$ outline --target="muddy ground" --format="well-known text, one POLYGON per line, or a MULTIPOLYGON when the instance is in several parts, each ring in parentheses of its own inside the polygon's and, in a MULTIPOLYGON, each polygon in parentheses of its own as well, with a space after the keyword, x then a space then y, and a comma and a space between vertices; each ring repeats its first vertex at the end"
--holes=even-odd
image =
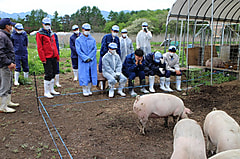
MULTIPOLYGON (((31 159, 40 158, 44 159, 57 158, 70 158, 70 153, 74 159, 90 158, 101 159, 109 158, 120 159, 147 159, 169 159, 173 150, 173 138, 172 131, 175 125, 171 119, 169 122, 169 128, 164 128, 164 118, 152 119, 148 122, 145 136, 141 135, 137 126, 137 118, 132 110, 132 106, 135 99, 129 96, 122 98, 117 95, 113 99, 109 99, 106 93, 100 92, 94 87, 95 91, 91 97, 84 97, 81 93, 81 88, 78 83, 72 81, 72 73, 60 74, 62 88, 56 88, 56 90, 61 91, 62 95, 54 97, 54 99, 41 98, 40 106, 43 103, 45 110, 41 106, 40 112, 37 105, 37 101, 35 97, 35 91, 34 82, 30 85, 21 85, 17 87, 13 87, 12 101, 20 103, 20 107, 16 108, 17 112, 13 114, 0 113, 0 159, 31 159), (64 141, 69 153, 60 141, 64 141), (55 130, 60 134, 62 139, 59 138, 55 130), (46 119, 44 122, 42 115, 46 119), (45 121, 48 125, 48 129, 45 123, 45 121), (45 109, 48 113, 46 115, 45 109), (52 137, 56 143, 53 142, 52 137)), ((184 96, 178 92, 171 93, 180 97, 184 102, 186 107, 190 108, 194 112, 189 117, 199 122, 201 126, 207 113, 211 111, 213 107, 226 111, 230 115, 239 123, 240 121, 240 81, 232 81, 217 85, 209 86, 201 86, 188 91, 188 95, 184 96)), ((40 97, 43 95, 43 81, 42 76, 37 78, 38 92, 40 97)), ((161 92, 156 85, 156 91, 161 92)))

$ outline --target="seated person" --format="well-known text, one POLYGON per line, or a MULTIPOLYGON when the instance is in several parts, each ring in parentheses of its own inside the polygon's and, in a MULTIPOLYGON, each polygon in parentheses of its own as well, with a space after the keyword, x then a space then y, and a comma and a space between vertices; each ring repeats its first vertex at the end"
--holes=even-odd
POLYGON ((154 93, 155 92, 154 87, 155 74, 156 76, 157 74, 160 78, 160 89, 164 90, 164 91, 166 90, 164 85, 165 77, 166 63, 164 62, 163 55, 159 52, 157 50, 157 52, 146 55, 145 64, 145 69, 144 69, 146 77, 147 76, 149 76, 149 91, 154 93))
POLYGON ((122 73, 122 63, 120 57, 116 52, 117 48, 118 48, 116 43, 110 43, 108 46, 109 49, 107 53, 103 56, 102 61, 102 72, 104 77, 108 80, 109 90, 109 98, 114 97, 114 87, 117 82, 119 82, 118 94, 119 94, 122 96, 126 96, 126 94, 122 91, 127 81, 127 79, 122 73))
POLYGON ((176 89, 179 91, 183 90, 179 87, 181 87, 181 79, 182 73, 179 66, 179 57, 176 53, 176 47, 174 46, 170 46, 169 48, 169 52, 165 53, 163 56, 166 63, 166 67, 167 69, 165 75, 166 79, 165 80, 165 86, 168 91, 170 92, 174 91, 170 88, 170 76, 172 75, 176 76, 176 89))
POLYGON ((132 97, 137 96, 137 93, 135 93, 133 88, 134 86, 134 78, 138 76, 140 80, 140 84, 144 87, 139 90, 144 93, 150 93, 144 88, 145 82, 145 72, 144 74, 145 61, 143 56, 144 54, 143 50, 139 49, 136 49, 135 52, 128 55, 127 55, 125 60, 123 64, 123 68, 122 71, 125 76, 128 77, 128 82, 129 92, 132 97))

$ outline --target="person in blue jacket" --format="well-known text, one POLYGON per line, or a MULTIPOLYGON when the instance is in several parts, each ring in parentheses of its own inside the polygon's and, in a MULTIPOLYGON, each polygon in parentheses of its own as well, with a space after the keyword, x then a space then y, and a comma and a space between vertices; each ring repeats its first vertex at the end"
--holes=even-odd
POLYGON ((13 32, 11 36, 11 38, 14 48, 15 57, 16 67, 15 74, 14 79, 15 77, 14 85, 19 85, 19 83, 18 81, 21 70, 21 66, 22 66, 24 75, 24 78, 28 78, 29 71, 28 58, 28 49, 27 51, 28 43, 28 38, 27 34, 24 30, 23 26, 21 23, 17 23, 15 26, 15 30, 13 32))
POLYGON ((164 82, 166 67, 166 63, 164 62, 163 55, 159 52, 158 51, 154 53, 150 53, 146 55, 145 62, 145 69, 144 69, 146 77, 147 76, 149 76, 149 91, 153 93, 155 92, 154 87, 155 75, 159 76, 160 78, 160 89, 165 90, 164 82))
POLYGON ((143 85, 145 85, 145 74, 144 70, 145 66, 144 54, 143 50, 139 49, 136 49, 135 52, 128 55, 127 55, 125 60, 123 64, 122 71, 125 76, 128 77, 128 82, 129 92, 132 97, 137 96, 137 93, 135 93, 133 88, 134 86, 134 78, 138 76, 140 80, 140 83, 142 86, 143 87, 139 90, 144 93, 148 93, 150 92, 146 90, 143 85))
POLYGON ((79 28, 78 25, 73 25, 72 28, 73 33, 70 38, 70 44, 71 54, 71 58, 73 70, 74 77, 73 81, 77 81, 78 79, 78 56, 76 51, 75 42, 76 38, 77 38, 82 34, 79 32, 79 28))
MULTIPOLYGON (((59 62, 57 62, 57 72, 55 76, 55 84, 57 87, 61 87, 60 83, 59 82, 59 75, 60 73, 59 62)), ((60 55, 59 44, 58 37, 56 33, 54 33, 56 44, 58 52, 59 56, 60 55)))
POLYGON ((108 52, 108 45, 113 42, 116 43, 118 48, 117 47, 116 53, 121 57, 120 45, 119 36, 118 38, 119 27, 117 25, 113 25, 112 28, 111 32, 110 34, 106 34, 103 38, 101 42, 100 56, 99 63, 99 72, 102 73, 102 59, 104 55, 108 52))
POLYGON ((83 88, 83 95, 86 96, 92 95, 91 88, 92 85, 97 85, 97 61, 96 56, 97 50, 96 43, 95 39, 91 36, 90 32, 91 28, 90 24, 86 23, 85 22, 82 26, 82 34, 77 38, 75 42, 76 46, 76 50, 78 55, 78 68, 82 68, 78 70, 79 82, 80 86, 84 87, 83 88))

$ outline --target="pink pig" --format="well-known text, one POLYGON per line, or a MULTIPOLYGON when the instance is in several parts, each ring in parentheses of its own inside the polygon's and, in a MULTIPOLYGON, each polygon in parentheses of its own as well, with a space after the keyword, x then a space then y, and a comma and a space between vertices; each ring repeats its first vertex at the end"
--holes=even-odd
POLYGON ((178 122, 179 118, 188 118, 187 114, 191 114, 192 113, 190 109, 186 108, 185 107, 183 102, 179 97, 169 94, 159 93, 155 93, 153 94, 149 94, 141 96, 137 96, 135 101, 133 105, 133 111, 137 114, 138 118, 140 121, 141 125, 139 128, 141 133, 145 134, 144 130, 149 117, 154 118, 165 117, 165 126, 168 126, 168 116, 173 116, 174 122, 177 119, 178 122))

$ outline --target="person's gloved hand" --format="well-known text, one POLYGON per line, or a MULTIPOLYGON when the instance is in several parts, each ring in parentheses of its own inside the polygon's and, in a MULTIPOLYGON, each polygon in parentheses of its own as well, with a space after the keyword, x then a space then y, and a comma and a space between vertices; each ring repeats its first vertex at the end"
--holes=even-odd
POLYGON ((161 74, 165 74, 165 70, 164 72, 163 68, 159 68, 159 70, 161 74))
POLYGON ((162 57, 160 60, 161 65, 162 64, 164 64, 164 59, 162 57))
POLYGON ((88 58, 85 62, 87 63, 93 60, 90 58, 88 58))
POLYGON ((168 69, 172 72, 175 72, 175 69, 172 68, 168 69))

